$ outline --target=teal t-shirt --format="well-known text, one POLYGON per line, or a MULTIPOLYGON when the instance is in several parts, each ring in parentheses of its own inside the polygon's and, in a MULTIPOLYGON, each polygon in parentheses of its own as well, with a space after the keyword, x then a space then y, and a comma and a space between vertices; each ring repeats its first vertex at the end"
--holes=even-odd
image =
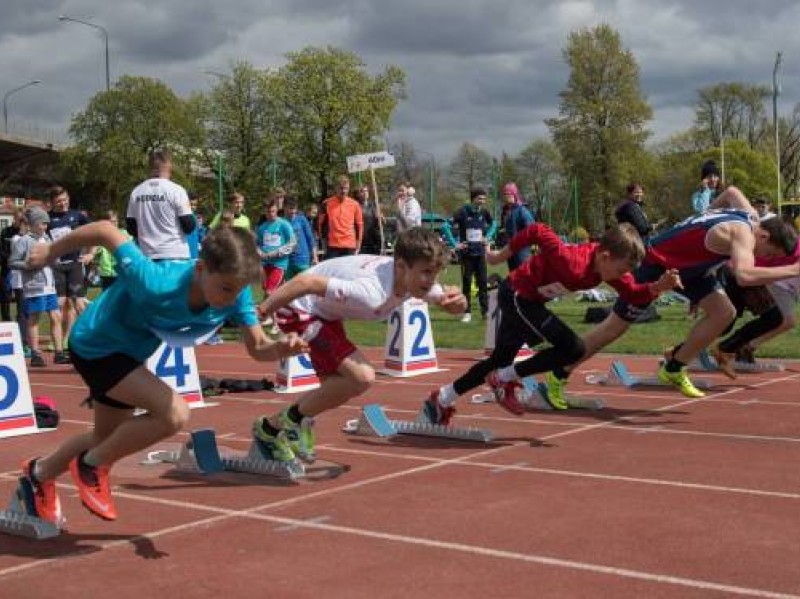
POLYGON ((171 261, 155 262, 144 256, 133 242, 129 240, 114 251, 118 281, 97 297, 78 318, 70 334, 70 348, 85 359, 96 359, 118 352, 145 362, 165 339, 172 345, 189 346, 201 341, 229 319, 236 325, 255 326, 258 320, 250 287, 245 285, 233 305, 218 309, 209 306, 195 313, 189 308, 188 300, 194 269, 194 261, 171 261))
POLYGON ((270 222, 266 221, 259 226, 256 232, 256 241, 260 249, 264 252, 269 252, 285 248, 281 255, 273 258, 262 259, 262 265, 271 265, 283 269, 284 271, 288 268, 289 258, 295 244, 294 231, 290 223, 281 217, 270 222))

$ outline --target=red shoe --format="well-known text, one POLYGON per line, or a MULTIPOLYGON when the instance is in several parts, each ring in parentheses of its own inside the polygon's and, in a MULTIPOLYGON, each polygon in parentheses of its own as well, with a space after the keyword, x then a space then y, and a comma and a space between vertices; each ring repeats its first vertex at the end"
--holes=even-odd
POLYGON ((519 400, 517 396, 519 392, 523 390, 523 386, 518 381, 514 381, 503 383, 498 380, 497 371, 494 371, 486 377, 486 382, 492 390, 499 405, 512 414, 517 416, 521 416, 525 413, 525 409, 523 405, 519 400))
POLYGON ((101 518, 107 520, 115 520, 118 514, 111 495, 108 476, 111 469, 107 466, 100 466, 92 467, 82 463, 80 456, 71 461, 69 468, 74 482, 79 492, 80 498, 84 506, 90 511, 101 518))
POLYGON ((449 426, 451 419, 457 410, 453 406, 443 407, 439 401, 439 390, 431 392, 428 399, 424 402, 421 410, 418 416, 417 421, 429 424, 435 424, 445 426, 449 426))
POLYGON ((34 465, 38 458, 32 458, 22 463, 22 471, 24 476, 30 481, 34 491, 34 502, 36 510, 36 515, 41 519, 61 527, 63 521, 63 517, 59 498, 57 494, 55 480, 39 481, 32 476, 34 465))

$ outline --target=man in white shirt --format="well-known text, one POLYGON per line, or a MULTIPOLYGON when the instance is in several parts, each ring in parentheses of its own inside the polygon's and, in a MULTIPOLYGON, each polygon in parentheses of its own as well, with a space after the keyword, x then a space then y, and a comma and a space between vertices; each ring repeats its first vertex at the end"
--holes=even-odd
POLYGON ((147 256, 156 260, 190 260, 190 249, 187 236, 195 229, 196 223, 186 190, 181 186, 171 181, 172 167, 171 154, 166 150, 153 150, 149 156, 150 177, 135 188, 131 194, 127 211, 126 224, 128 232, 135 238, 142 252, 147 256))
POLYGON ((413 227, 421 226, 422 222, 422 214, 421 207, 418 201, 414 196, 415 192, 414 188, 405 184, 401 184, 398 188, 397 197, 397 231, 398 235, 404 231, 408 230, 413 227))

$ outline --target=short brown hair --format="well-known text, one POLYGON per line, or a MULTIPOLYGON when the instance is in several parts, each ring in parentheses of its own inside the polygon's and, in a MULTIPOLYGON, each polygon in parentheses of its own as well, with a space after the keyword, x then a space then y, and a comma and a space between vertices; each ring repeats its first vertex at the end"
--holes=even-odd
POLYGON ((254 235, 247 229, 236 227, 221 227, 210 232, 204 240, 200 252, 200 258, 206 266, 209 273, 231 275, 241 280, 251 283, 260 281, 262 272, 261 261, 255 241, 254 235))
POLYGON ((50 187, 47 192, 47 196, 48 200, 52 201, 63 193, 67 193, 67 190, 63 186, 57 185, 53 185, 55 186, 50 187))
POLYGON ((237 191, 235 191, 231 193, 226 197, 226 203, 230 205, 234 203, 240 198, 245 201, 245 196, 241 193, 237 191))
POLYGON ((627 223, 623 223, 606 230, 600 240, 599 247, 600 251, 608 251, 612 258, 628 260, 632 267, 638 265, 644 257, 645 253, 645 247, 640 235, 633 225, 627 223))
POLYGON ((775 247, 780 249, 786 253, 786 255, 791 255, 795 252, 798 241, 798 235, 797 231, 792 224, 788 223, 777 217, 773 217, 760 221, 759 226, 769 234, 769 243, 775 247))
POLYGON ((410 266, 421 261, 432 263, 440 269, 446 265, 448 253, 439 235, 431 229, 420 227, 413 227, 398 235, 394 249, 394 258, 403 260, 410 266))
POLYGON ((164 148, 150 150, 148 157, 148 165, 151 170, 159 169, 164 165, 171 162, 172 158, 170 151, 164 148))

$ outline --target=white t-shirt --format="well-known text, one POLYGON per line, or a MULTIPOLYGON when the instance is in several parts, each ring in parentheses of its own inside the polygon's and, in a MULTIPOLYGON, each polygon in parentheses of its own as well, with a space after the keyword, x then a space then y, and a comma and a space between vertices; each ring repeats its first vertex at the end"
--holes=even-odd
POLYGON ((151 178, 138 185, 131 193, 127 211, 127 217, 136 219, 137 225, 138 243, 142 252, 148 257, 160 259, 190 259, 190 251, 188 241, 179 224, 179 217, 192 214, 187 193, 183 187, 167 179, 159 178, 151 178))
POLYGON ((411 228, 422 224, 422 214, 421 207, 417 199, 412 196, 405 199, 399 208, 400 212, 397 221, 397 232, 399 233, 411 228))
MULTIPOLYGON (((346 320, 386 320, 395 308, 411 297, 409 294, 399 297, 392 294, 394 271, 394 260, 390 256, 356 255, 326 260, 303 273, 329 277, 325 296, 307 295, 293 301, 289 306, 295 311, 303 312, 329 321, 346 320)), ((436 301, 443 293, 442 288, 437 282, 423 300, 430 302, 436 301)))

